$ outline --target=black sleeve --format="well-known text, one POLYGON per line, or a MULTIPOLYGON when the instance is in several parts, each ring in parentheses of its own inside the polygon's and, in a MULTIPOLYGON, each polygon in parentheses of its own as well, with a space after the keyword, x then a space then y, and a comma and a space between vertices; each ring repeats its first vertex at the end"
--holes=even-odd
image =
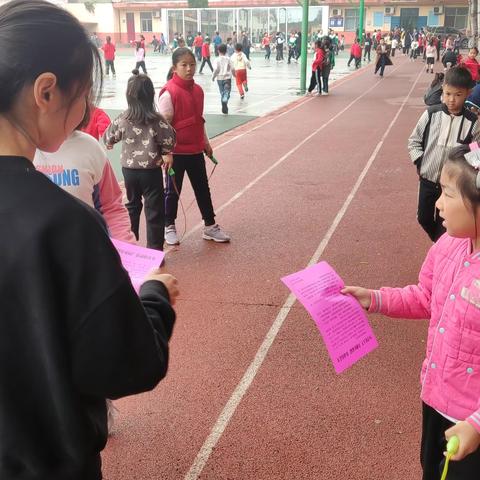
POLYGON ((139 300, 128 280, 123 283, 93 311, 88 314, 74 338, 72 348, 72 369, 74 385, 83 394, 113 399, 153 389, 166 374, 168 366, 168 345, 176 315, 168 302, 168 294, 163 284, 157 281, 148 281, 141 287, 139 300))

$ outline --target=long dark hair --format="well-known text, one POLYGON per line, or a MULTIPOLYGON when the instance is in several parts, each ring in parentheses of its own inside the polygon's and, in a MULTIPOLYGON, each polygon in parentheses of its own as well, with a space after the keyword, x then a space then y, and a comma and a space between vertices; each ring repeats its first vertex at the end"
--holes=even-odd
POLYGON ((128 107, 124 115, 125 119, 137 125, 147 125, 158 121, 162 118, 156 110, 154 101, 155 91, 151 78, 144 74, 140 74, 138 70, 134 68, 132 75, 128 81, 126 95, 128 107))
POLYGON ((89 85, 92 85, 91 98, 94 102, 99 100, 102 88, 102 62, 98 50, 89 39, 85 30, 78 20, 64 9, 42 0, 14 0, 0 7, 0 81, 0 113, 9 112, 23 88, 34 83, 37 77, 43 73, 50 72, 56 76, 59 89, 70 97, 71 104, 89 85))

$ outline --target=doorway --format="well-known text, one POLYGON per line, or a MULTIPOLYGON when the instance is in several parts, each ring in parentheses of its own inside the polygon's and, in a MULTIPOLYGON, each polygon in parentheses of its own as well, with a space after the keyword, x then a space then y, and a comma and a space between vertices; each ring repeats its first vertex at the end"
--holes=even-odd
POLYGON ((135 41, 135 33, 136 35, 135 28, 135 20, 134 13, 126 13, 127 34, 127 39, 129 43, 135 41))
POLYGON ((419 10, 418 8, 400 8, 400 27, 405 29, 407 31, 412 31, 417 28, 418 28, 419 10))

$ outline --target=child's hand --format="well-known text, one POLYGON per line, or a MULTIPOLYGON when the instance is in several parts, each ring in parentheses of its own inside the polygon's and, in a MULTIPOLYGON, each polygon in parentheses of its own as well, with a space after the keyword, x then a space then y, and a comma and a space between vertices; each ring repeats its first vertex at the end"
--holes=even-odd
POLYGON ((164 165, 167 171, 173 166, 173 156, 172 154, 162 155, 163 162, 163 166, 164 165))
POLYGON ((462 460, 463 458, 477 450, 480 445, 480 435, 474 427, 464 420, 457 423, 457 424, 445 431, 445 436, 448 441, 452 436, 456 435, 459 439, 459 448, 457 453, 451 457, 451 460, 456 461, 462 460))
POLYGON ((354 286, 345 286, 340 292, 345 295, 349 294, 355 297, 364 309, 368 309, 371 304, 371 290, 365 288, 354 286))
POLYGON ((212 157, 213 155, 213 150, 210 144, 211 143, 206 143, 205 150, 205 152, 208 157, 212 157))
POLYGON ((173 276, 165 273, 161 273, 161 269, 157 269, 150 272, 145 279, 145 281, 154 280, 159 281, 164 284, 168 292, 170 300, 171 305, 175 305, 176 298, 179 294, 178 284, 178 280, 173 276))

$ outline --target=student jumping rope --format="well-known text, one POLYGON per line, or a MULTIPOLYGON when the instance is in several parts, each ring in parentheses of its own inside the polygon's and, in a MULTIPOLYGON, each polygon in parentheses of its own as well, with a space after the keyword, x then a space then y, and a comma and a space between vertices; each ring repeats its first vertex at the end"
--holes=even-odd
POLYGON ((480 157, 478 144, 473 144, 473 153, 468 145, 459 146, 452 150, 449 157, 443 167, 440 180, 442 192, 436 204, 447 231, 430 249, 420 271, 418 285, 411 285, 404 288, 382 288, 378 290, 370 290, 359 287, 345 287, 341 293, 353 295, 365 309, 372 313, 379 313, 392 317, 415 319, 429 319, 429 324, 426 356, 421 370, 422 434, 420 454, 424 480, 439 480, 444 461, 445 441, 456 435, 459 440, 459 450, 452 458, 447 479, 452 480, 471 480, 478 477, 480 470, 480 354, 480 290, 477 282, 480 277, 480 157))
POLYGON ((220 44, 218 47, 218 51, 219 57, 216 59, 215 66, 212 77, 213 82, 216 78, 220 93, 222 109, 222 113, 228 114, 228 101, 230 97, 231 90, 232 70, 230 59, 226 56, 227 48, 226 44, 220 44))
POLYGON ((417 168, 420 183, 419 187, 417 220, 429 236, 432 241, 436 241, 445 231, 442 222, 435 205, 441 193, 441 187, 439 181, 441 170, 452 147, 480 140, 479 122, 476 115, 468 110, 463 104, 471 91, 473 84, 469 71, 461 67, 457 67, 447 71, 444 78, 443 89, 443 104, 431 106, 421 116, 408 141, 408 148, 411 160, 417 168))
POLYGON ((138 241, 139 237, 140 217, 143 206, 142 198, 145 204, 147 247, 163 251, 165 214, 164 205, 164 192, 162 166, 170 168, 173 162, 171 153, 175 144, 175 131, 155 109, 155 93, 153 84, 148 76, 139 74, 138 70, 134 70, 128 82, 126 96, 128 105, 128 109, 115 119, 103 136, 106 147, 111 149, 115 143, 122 142, 121 162, 128 202, 126 206, 130 216, 132 230, 138 241))
POLYGON ((194 194, 205 225, 202 235, 204 239, 222 243, 230 241, 230 237, 215 222, 215 215, 212 203, 205 163, 204 151, 208 157, 213 158, 213 152, 205 128, 205 121, 203 117, 204 101, 204 93, 202 89, 194 80, 196 62, 194 54, 187 48, 179 48, 172 54, 172 77, 161 90, 158 103, 160 113, 171 123, 177 134, 176 143, 173 153, 173 169, 167 177, 166 195, 165 232, 166 243, 170 245, 176 245, 180 243, 175 224, 178 209, 179 195, 181 194, 184 176, 187 173, 193 188, 194 194))
POLYGON ((2 316, 0 324, 0 349, 1 389, 0 416, 4 441, 0 442, 0 479, 18 478, 98 480, 102 478, 100 453, 107 440, 106 398, 118 398, 150 390, 166 375, 168 361, 168 344, 176 316, 170 305, 178 294, 176 279, 157 270, 149 275, 137 295, 98 213, 63 190, 35 169, 32 162, 37 149, 50 153, 57 151, 83 119, 88 99, 96 96, 91 87, 101 82, 102 60, 96 46, 92 44, 80 22, 64 9, 42 0, 15 0, 0 6, 0 47, 3 56, 0 68, 0 230, 9 233, 0 238, 2 316), (34 38, 35 42, 24 42, 25 31, 34 38))
POLYGON ((136 61, 136 67, 135 67, 138 71, 141 67, 142 69, 144 74, 148 74, 147 73, 145 62, 145 51, 144 42, 143 44, 139 41, 137 41, 135 45, 136 45, 135 57, 136 61))

